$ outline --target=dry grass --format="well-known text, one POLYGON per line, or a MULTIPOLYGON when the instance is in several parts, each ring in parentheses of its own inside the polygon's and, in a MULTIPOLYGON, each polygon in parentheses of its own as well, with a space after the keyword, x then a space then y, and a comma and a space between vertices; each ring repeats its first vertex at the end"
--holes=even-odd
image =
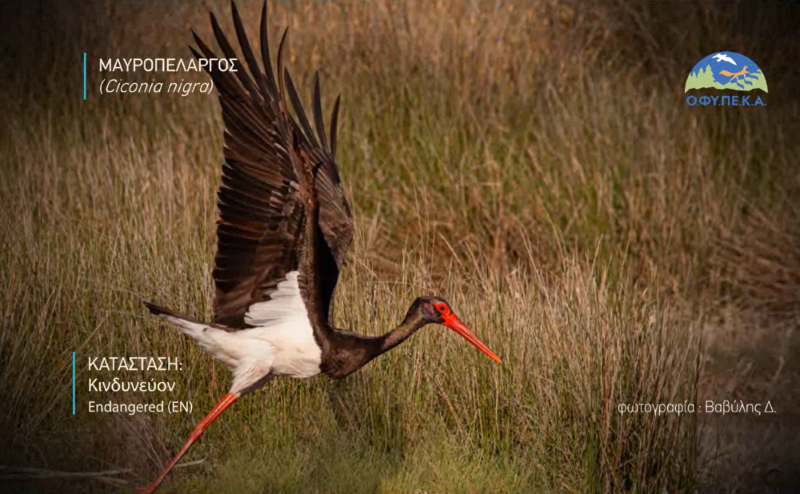
MULTIPOLYGON (((657 6, 628 9, 605 3, 588 9, 542 3, 279 3, 271 5, 273 30, 291 24, 291 68, 305 88, 314 69, 320 67, 326 103, 342 91, 345 104, 339 159, 359 229, 337 298, 336 324, 376 335, 398 322, 412 298, 421 293, 442 293, 505 363, 496 367, 450 335, 432 327, 346 381, 276 382, 240 403, 214 426, 191 456, 209 458, 200 469, 174 475, 173 485, 219 492, 517 492, 543 491, 634 492, 687 491, 692 484, 696 444, 694 416, 618 415, 616 404, 694 401, 700 328, 707 314, 745 293, 769 301, 777 288, 791 308, 797 294, 773 281, 800 279, 786 226, 798 215, 786 205, 800 185, 795 169, 791 125, 776 125, 793 107, 771 102, 768 111, 714 113, 685 108, 678 94, 684 70, 704 54, 665 53, 667 36, 652 30, 636 52, 636 32, 607 21, 620 11, 646 24, 661 15, 657 6), (743 260, 770 258, 775 276, 743 267, 743 260), (661 68, 665 59, 679 67, 680 75, 661 68), (774 249, 772 238, 785 239, 787 247, 774 249)), ((63 470, 133 468, 139 480, 151 475, 181 442, 195 420, 225 391, 230 377, 197 348, 144 314, 139 301, 151 300, 199 317, 210 318, 216 187, 221 156, 221 124, 214 98, 163 95, 91 96, 82 104, 76 54, 88 49, 90 57, 187 56, 188 25, 210 39, 204 9, 172 2, 157 7, 109 2, 71 8, 45 3, 16 14, 51 27, 9 41, 11 60, 27 70, 12 72, 2 110, 10 116, 0 137, 0 289, 0 399, 3 433, 15 453, 0 453, 1 462, 63 470), (79 416, 69 417, 70 351, 83 355, 175 355, 186 369, 170 376, 196 408, 191 415, 102 417, 80 410, 90 397, 84 386, 78 389, 79 416)), ((718 29, 729 21, 704 4, 684 12, 688 33, 704 23, 718 29)), ((242 6, 253 34, 260 5, 242 6)), ((213 7, 228 27, 227 5, 213 7)), ((71 484, 51 484, 53 490, 79 489, 71 484)), ((77 382, 93 377, 82 366, 77 382)))

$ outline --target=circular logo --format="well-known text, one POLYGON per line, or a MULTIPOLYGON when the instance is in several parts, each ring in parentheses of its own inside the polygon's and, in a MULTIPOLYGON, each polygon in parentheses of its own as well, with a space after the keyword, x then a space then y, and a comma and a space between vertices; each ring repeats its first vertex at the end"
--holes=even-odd
POLYGON ((743 55, 733 52, 720 52, 709 55, 698 62, 691 71, 686 81, 685 92, 694 89, 704 89, 711 88, 719 90, 752 91, 756 88, 768 93, 767 81, 764 74, 754 61, 743 55))

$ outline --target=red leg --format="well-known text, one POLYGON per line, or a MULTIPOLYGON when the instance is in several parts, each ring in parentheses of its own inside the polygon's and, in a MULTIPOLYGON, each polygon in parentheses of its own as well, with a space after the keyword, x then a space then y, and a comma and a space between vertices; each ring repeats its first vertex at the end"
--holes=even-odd
POLYGON ((227 393, 217 404, 196 426, 183 446, 162 472, 149 486, 136 489, 143 494, 150 494, 154 493, 166 476, 175 465, 190 448, 201 436, 211 423, 226 409, 238 399, 238 394, 227 393))

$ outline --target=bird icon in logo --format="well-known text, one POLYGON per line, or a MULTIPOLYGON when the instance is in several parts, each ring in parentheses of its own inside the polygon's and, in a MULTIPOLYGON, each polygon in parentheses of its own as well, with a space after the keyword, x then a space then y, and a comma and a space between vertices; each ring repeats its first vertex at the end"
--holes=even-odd
POLYGON ((736 63, 734 59, 733 59, 729 56, 723 53, 719 53, 712 56, 713 60, 714 59, 718 62, 722 62, 722 61, 730 63, 734 65, 736 65, 736 63))

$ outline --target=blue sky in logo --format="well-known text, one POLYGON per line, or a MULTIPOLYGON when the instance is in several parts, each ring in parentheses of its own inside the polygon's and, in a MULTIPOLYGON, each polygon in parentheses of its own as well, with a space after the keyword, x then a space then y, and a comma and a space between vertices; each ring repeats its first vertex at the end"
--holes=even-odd
POLYGON ((743 91, 747 91, 758 88, 766 91, 766 78, 758 65, 750 58, 738 53, 729 51, 722 51, 713 53, 700 60, 693 68, 687 80, 686 90, 713 87, 717 89, 731 89, 743 91), (710 67, 711 74, 707 73, 710 67))

